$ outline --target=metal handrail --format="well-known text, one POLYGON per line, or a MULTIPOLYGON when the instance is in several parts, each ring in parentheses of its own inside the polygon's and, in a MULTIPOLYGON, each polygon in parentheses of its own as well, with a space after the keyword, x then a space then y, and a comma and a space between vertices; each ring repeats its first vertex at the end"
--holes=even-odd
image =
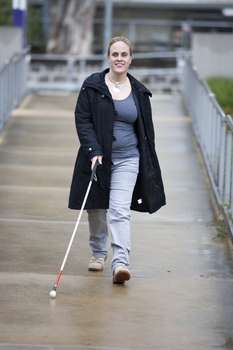
POLYGON ((10 115, 12 110, 17 106, 24 97, 28 91, 27 84, 27 80, 28 66, 27 58, 28 50, 26 50, 21 53, 14 54, 5 64, 0 71, 0 132, 1 132, 10 115))
POLYGON ((201 150, 207 170, 210 181, 218 207, 224 216, 226 222, 233 242, 233 154, 232 144, 233 124, 233 120, 231 116, 224 113, 207 84, 205 80, 199 77, 196 67, 193 66, 191 60, 187 59, 185 61, 183 84, 183 96, 186 106, 191 117, 194 133, 201 150))
MULTIPOLYGON (((58 54, 31 54, 30 56, 31 60, 48 61, 54 60, 55 61, 67 61, 72 60, 73 62, 80 61, 93 61, 95 60, 100 61, 104 59, 104 55, 100 54, 82 56, 80 55, 58 54)), ((133 53, 133 59, 137 59, 158 58, 164 58, 169 57, 173 58, 190 57, 192 52, 184 50, 179 50, 181 51, 153 52, 137 53, 133 53)))
MULTIPOLYGON (((126 25, 133 26, 131 25, 154 26, 170 26, 179 27, 183 25, 183 24, 187 24, 191 27, 199 27, 224 28, 232 28, 232 21, 202 20, 194 20, 190 19, 184 20, 178 20, 172 19, 168 20, 162 19, 140 19, 138 18, 134 19, 126 18, 128 19, 120 18, 113 18, 112 23, 117 25, 121 24, 122 25, 126 25)), ((104 19, 102 18, 95 18, 94 20, 94 24, 102 24, 104 23, 104 19)))
MULTIPOLYGON (((47 54, 31 54, 29 57, 31 64, 31 78, 29 82, 30 89, 36 89, 40 86, 46 89, 58 89, 60 88, 72 91, 80 89, 84 79, 93 72, 100 70, 108 66, 105 55, 91 55, 87 56, 71 55, 47 54), (58 80, 60 74, 63 79, 61 85, 58 81, 54 82, 48 81, 49 77, 54 75, 55 72, 58 80), (41 74, 47 75, 47 80, 45 83, 41 82, 41 74), (33 70, 33 64, 38 65, 38 71, 33 70), (93 67, 92 63, 96 61, 96 66, 93 67)), ((185 57, 190 57, 191 55, 190 51, 183 51, 169 52, 159 52, 137 53, 133 53, 133 61, 138 60, 158 58, 174 58, 176 61, 174 68, 149 68, 145 67, 143 68, 135 67, 132 65, 129 71, 131 74, 144 75, 151 75, 149 76, 164 74, 168 74, 182 75, 182 63, 185 57)))

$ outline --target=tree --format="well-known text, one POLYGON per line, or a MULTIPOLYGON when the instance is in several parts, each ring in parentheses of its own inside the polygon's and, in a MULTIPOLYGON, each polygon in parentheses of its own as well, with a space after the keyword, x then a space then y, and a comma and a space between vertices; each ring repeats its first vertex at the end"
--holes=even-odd
POLYGON ((71 54, 84 55, 91 54, 92 36, 92 26, 95 9, 95 0, 49 0, 50 8, 50 26, 49 35, 46 52, 56 54, 71 54))

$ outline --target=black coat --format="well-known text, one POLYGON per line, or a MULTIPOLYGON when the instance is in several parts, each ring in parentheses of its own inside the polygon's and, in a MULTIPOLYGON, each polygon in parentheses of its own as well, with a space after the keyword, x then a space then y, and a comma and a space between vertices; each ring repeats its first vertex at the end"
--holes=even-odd
MULTIPOLYGON (((103 155, 103 164, 97 167, 97 181, 93 181, 92 186, 86 204, 85 209, 108 209, 109 205, 109 195, 111 172, 111 159, 114 121, 116 113, 112 98, 104 79, 107 70, 100 73, 93 74, 85 80, 79 94, 75 111, 75 123, 81 146, 78 153, 74 169, 70 192, 69 203, 69 209, 80 209, 90 180, 91 172, 91 158, 98 155, 103 155)), ((161 206, 165 205, 165 197, 159 162, 155 151, 154 136, 154 131, 149 97, 151 94, 149 90, 137 80, 128 73, 128 77, 131 83, 133 95, 138 112, 138 117, 135 123, 135 128, 138 138, 140 155, 139 172, 132 199, 131 208, 133 210, 152 213, 158 210, 161 206)))

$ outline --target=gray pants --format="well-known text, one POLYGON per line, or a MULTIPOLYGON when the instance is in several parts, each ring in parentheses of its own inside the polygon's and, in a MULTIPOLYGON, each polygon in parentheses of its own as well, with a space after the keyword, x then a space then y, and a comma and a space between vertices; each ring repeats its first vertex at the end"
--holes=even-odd
MULTIPOLYGON (((130 241, 130 210, 132 195, 135 185, 139 169, 139 158, 130 158, 126 159, 114 159, 111 171, 110 198, 109 203, 109 226, 111 233, 111 245, 113 253, 113 257, 111 265, 113 272, 117 265, 122 263, 128 267, 129 265, 130 241)), ((105 257, 108 252, 108 234, 107 213, 107 209, 94 209, 88 211, 89 229, 90 233, 89 244, 92 250, 92 254, 97 257, 105 257)))

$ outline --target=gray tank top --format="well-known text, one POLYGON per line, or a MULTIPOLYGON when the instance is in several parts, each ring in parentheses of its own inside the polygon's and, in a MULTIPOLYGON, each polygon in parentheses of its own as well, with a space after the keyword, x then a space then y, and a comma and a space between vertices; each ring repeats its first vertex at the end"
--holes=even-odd
POLYGON ((120 158, 139 157, 138 142, 137 136, 135 132, 135 126, 134 124, 137 118, 137 109, 133 98, 132 91, 129 96, 125 99, 121 100, 114 100, 114 104, 117 114, 115 119, 113 135, 112 152, 112 159, 116 158, 120 158))

